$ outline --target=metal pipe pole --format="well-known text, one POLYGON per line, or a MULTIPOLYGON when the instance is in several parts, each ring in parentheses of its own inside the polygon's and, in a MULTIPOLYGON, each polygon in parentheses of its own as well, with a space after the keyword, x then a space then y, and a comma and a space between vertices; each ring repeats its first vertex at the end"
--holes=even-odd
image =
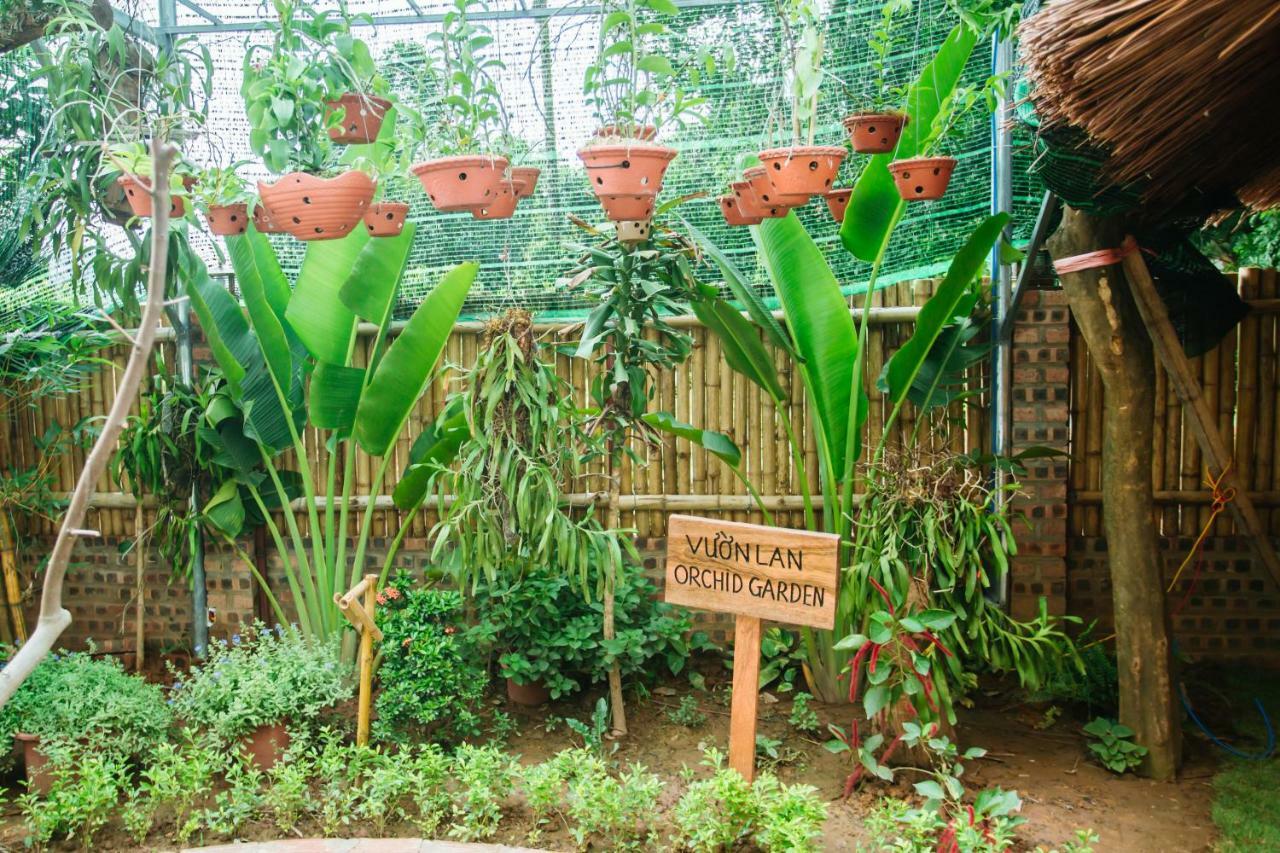
MULTIPOLYGON (((204 545, 202 528, 197 524, 190 529, 190 549, 192 594, 193 648, 197 657, 203 658, 208 648, 209 634, 207 583, 204 561, 204 545)), ((177 306, 177 356, 180 382, 188 388, 193 388, 195 383, 190 306, 189 301, 184 299, 177 306)), ((197 485, 193 482, 189 500, 189 513, 193 518, 200 513, 200 498, 197 485)))
MULTIPOLYGON (((1012 374, 1011 341, 999 336, 993 348, 991 413, 992 421, 992 452, 997 457, 1006 455, 1011 447, 1011 386, 1012 374)), ((991 213, 1012 212, 1012 150, 1010 134, 1010 102, 1006 92, 999 100, 992 121, 992 168, 991 213)), ((993 333, 1002 328, 1012 307, 1012 266, 1001 261, 1001 241, 997 241, 991 255, 992 283, 994 294, 994 312, 993 333)), ((1013 43, 1010 35, 998 34, 994 44, 993 67, 996 74, 1007 73, 1013 65, 1013 43)), ((1002 507, 1007 499, 1005 487, 1008 477, 1007 472, 997 467, 995 477, 997 507, 1002 507)), ((993 591, 996 602, 1004 606, 1009 598, 1010 579, 1007 574, 993 591)), ((1004 237, 1009 238, 1012 233, 1007 231, 1004 237)))

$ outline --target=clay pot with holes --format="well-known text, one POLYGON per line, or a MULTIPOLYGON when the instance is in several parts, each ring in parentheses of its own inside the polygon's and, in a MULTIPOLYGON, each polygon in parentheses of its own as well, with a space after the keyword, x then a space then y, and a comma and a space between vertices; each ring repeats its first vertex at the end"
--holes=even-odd
POLYGON ((616 223, 646 220, 651 218, 655 210, 656 194, 646 194, 630 195, 622 194, 620 195, 603 195, 597 197, 608 220, 616 223))
POLYGON ((650 219, 642 220, 625 220, 616 222, 616 231, 617 237, 620 242, 633 244, 643 242, 649 239, 652 233, 652 227, 650 219))
POLYGON ((263 203, 259 202, 255 207, 252 218, 255 229, 260 233, 265 234, 287 233, 287 229, 275 218, 263 203))
POLYGON ((762 203, 758 197, 750 182, 745 180, 741 180, 730 183, 731 193, 736 203, 737 210, 744 216, 748 218, 763 218, 768 215, 769 206, 762 203))
POLYGON ((833 190, 825 194, 825 201, 833 219, 839 224, 843 224, 846 211, 850 201, 853 190, 847 188, 833 190))
POLYGON ((293 172, 282 177, 273 184, 258 182, 259 195, 275 221, 294 237, 303 241, 338 239, 346 236, 359 224, 372 201, 376 186, 372 178, 362 171, 350 171, 332 178, 323 178, 300 172, 293 172))
POLYGON ((393 237, 398 236, 402 233, 410 207, 408 203, 398 202, 379 202, 371 204, 363 217, 363 221, 368 232, 372 237, 393 237))
POLYGON ((807 194, 783 194, 775 190, 766 173, 765 167, 759 166, 744 170, 744 177, 749 183, 759 201, 759 207, 772 211, 767 216, 781 216, 786 214, 787 210, 806 205, 811 197, 807 194))
POLYGON ((492 204, 498 197, 505 172, 509 164, 507 158, 482 155, 461 155, 442 158, 412 166, 412 171, 418 178, 433 204, 440 212, 469 212, 492 204))
POLYGON ((496 220, 509 218, 514 214, 518 201, 525 190, 526 185, 523 180, 511 178, 500 183, 498 194, 495 200, 487 205, 473 209, 472 214, 473 218, 483 220, 496 220))
POLYGON ((873 154, 890 152, 896 147, 903 129, 908 122, 908 116, 901 113, 866 113, 850 115, 844 118, 842 122, 850 137, 853 150, 858 153, 873 154))
POLYGON ((347 93, 336 101, 327 102, 326 120, 340 108, 343 112, 342 124, 328 128, 329 137, 335 142, 343 144, 366 144, 375 141, 381 129, 385 114, 392 104, 386 99, 355 93, 347 93))
POLYGON ((210 233, 216 236, 230 236, 242 234, 246 231, 249 219, 248 210, 248 205, 243 203, 224 205, 210 205, 207 211, 206 216, 210 233))
POLYGON ((677 154, 675 149, 640 140, 633 139, 618 143, 610 142, 589 145, 576 153, 585 165, 592 190, 600 201, 608 219, 615 222, 647 220, 652 214, 656 197, 661 190, 666 170, 677 154))
MULTIPOLYGON (((134 215, 140 218, 150 218, 153 214, 153 199, 149 192, 151 182, 149 177, 130 174, 125 174, 117 178, 117 183, 121 188, 134 215)), ((171 195, 170 216, 176 218, 184 216, 186 210, 184 197, 171 195)), ((186 177, 183 181, 184 187, 189 190, 194 186, 194 178, 186 177)))
POLYGON ((527 198, 533 195, 540 176, 540 169, 536 167, 512 167, 510 171, 512 180, 517 183, 517 199, 527 198), (523 186, 519 186, 520 182, 523 182, 523 186))
POLYGON ((833 187, 838 169, 845 156, 845 148, 833 146, 795 146, 761 151, 758 156, 776 193, 783 195, 801 195, 810 196, 824 194, 833 187))
POLYGON ((929 157, 894 161, 888 165, 899 194, 905 200, 936 200, 944 196, 957 161, 953 157, 929 157))
POLYGON ((722 213, 726 223, 731 226, 755 225, 760 223, 764 217, 749 214, 743 210, 739 198, 733 195, 720 196, 719 202, 722 213))

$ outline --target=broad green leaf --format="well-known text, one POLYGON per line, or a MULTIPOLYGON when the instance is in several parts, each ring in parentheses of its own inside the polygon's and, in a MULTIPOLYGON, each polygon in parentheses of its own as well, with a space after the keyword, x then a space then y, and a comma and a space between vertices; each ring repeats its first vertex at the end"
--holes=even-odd
POLYGON ((341 289, 350 276, 356 260, 367 243, 372 243, 365 228, 358 228, 342 239, 308 242, 302 265, 298 274, 294 292, 284 316, 308 350, 317 360, 337 365, 346 365, 356 327, 355 316, 339 297, 341 289))
POLYGON ((437 362, 478 271, 478 263, 468 262, 459 265, 445 275, 440 282, 420 304, 398 336, 392 341, 359 403, 355 426, 355 435, 361 447, 372 456, 383 456, 398 437, 413 408, 429 383, 437 362))
POLYGON ((906 203, 898 194, 888 166, 891 161, 916 156, 921 143, 932 128, 940 107, 957 85, 978 39, 978 33, 963 23, 955 26, 908 92, 905 106, 909 120, 894 152, 874 155, 867 162, 854 188, 840 232, 842 243, 848 251, 861 260, 873 263, 881 255, 890 233, 900 217, 906 203))
POLYGON ((868 636, 861 634, 849 634, 834 644, 833 648, 838 651, 855 651, 860 648, 868 641, 868 636))
POLYGON ((713 332, 721 342, 723 355, 729 367, 754 382, 779 404, 786 402, 787 394, 778 377, 774 361, 763 345, 756 327, 725 301, 717 297, 706 300, 695 300, 690 303, 695 314, 703 325, 713 332))
POLYGON ((670 412, 654 412, 643 415, 642 419, 652 427, 688 440, 719 458, 736 469, 741 463, 741 452, 729 436, 720 432, 702 429, 676 420, 670 412))
POLYGON ((875 716, 887 706, 890 696, 890 691, 885 685, 877 685, 869 689, 864 696, 864 710, 867 717, 869 719, 875 716))
POLYGON ((276 382, 286 393, 291 386, 294 365, 282 318, 287 300, 288 286, 272 248, 266 237, 255 230, 249 230, 238 238, 228 241, 228 251, 254 332, 276 382), (280 300, 281 287, 286 295, 284 302, 280 300))
POLYGON ((309 397, 309 414, 313 425, 319 428, 335 430, 344 435, 349 434, 353 425, 365 377, 365 369, 331 364, 320 360, 312 374, 309 397))
POLYGON ((415 223, 407 223, 399 236, 368 240, 356 259, 340 289, 339 297, 344 305, 360 317, 381 327, 388 322, 394 309, 399 285, 411 250, 416 230, 415 223))
POLYGON ((223 482, 203 508, 203 516, 212 526, 231 538, 237 537, 243 529, 245 518, 245 507, 240 497, 238 483, 234 480, 228 480, 223 482))
POLYGON ((456 456, 460 447, 471 435, 461 397, 456 397, 430 426, 422 432, 412 445, 409 456, 410 464, 393 491, 393 499, 397 507, 404 510, 411 509, 423 500, 430 486, 430 477, 442 467, 449 465, 456 456))

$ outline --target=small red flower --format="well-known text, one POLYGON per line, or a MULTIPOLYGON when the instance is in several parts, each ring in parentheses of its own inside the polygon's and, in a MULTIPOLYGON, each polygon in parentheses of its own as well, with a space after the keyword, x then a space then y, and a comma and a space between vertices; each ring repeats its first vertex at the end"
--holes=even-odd
POLYGON ((405 638, 402 643, 402 647, 406 648, 410 646, 413 638, 405 638))
POLYGON ((385 590, 385 595, 392 600, 397 600, 401 597, 401 593, 396 587, 391 587, 385 590))
POLYGON ((385 605, 387 602, 387 598, 384 594, 380 593, 375 597, 377 604, 381 605, 385 605))
POLYGON ((457 629, 453 626, 446 626, 444 629, 444 635, 453 635, 457 629))

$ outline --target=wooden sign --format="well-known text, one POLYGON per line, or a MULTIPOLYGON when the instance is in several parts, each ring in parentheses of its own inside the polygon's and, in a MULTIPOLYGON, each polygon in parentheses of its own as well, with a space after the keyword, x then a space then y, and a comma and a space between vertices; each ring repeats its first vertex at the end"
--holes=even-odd
POLYGON ((730 726, 729 763, 749 781, 753 780, 758 706, 762 619, 825 629, 834 628, 839 569, 839 541, 836 535, 676 515, 669 516, 664 600, 674 604, 735 614, 734 668, 730 726))
POLYGON ((785 623, 825 629, 834 628, 838 571, 838 539, 837 535, 677 515, 671 515, 668 528, 665 601, 700 609, 750 616, 785 623))

